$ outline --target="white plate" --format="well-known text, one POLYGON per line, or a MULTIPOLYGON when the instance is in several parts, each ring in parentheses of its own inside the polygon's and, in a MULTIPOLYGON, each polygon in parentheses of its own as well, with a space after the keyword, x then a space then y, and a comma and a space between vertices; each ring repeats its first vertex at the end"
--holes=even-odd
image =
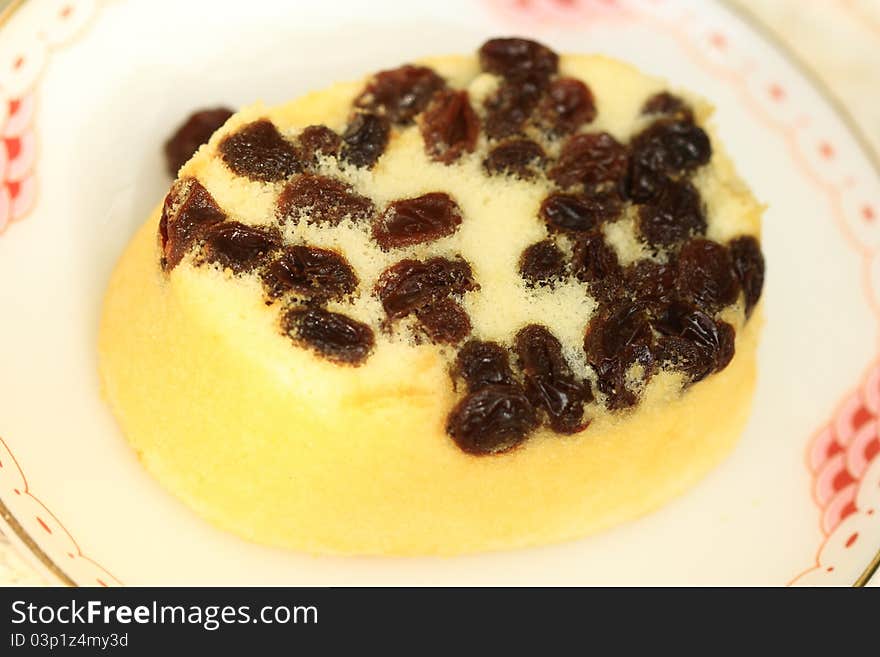
POLYGON ((838 110, 764 37, 721 5, 711 2, 563 0, 404 2, 270 2, 29 0, 11 13, 0 30, 0 310, 0 495, 4 531, 56 579, 79 584, 718 584, 853 583, 867 571, 880 545, 880 368, 876 338, 880 314, 880 174, 838 110), (251 545, 208 526, 159 488, 137 464, 98 394, 95 345, 100 301, 111 267, 131 234, 168 187, 159 147, 171 129, 194 108, 220 103, 238 105, 260 98, 270 103, 425 55, 473 51, 488 35, 534 35, 559 51, 606 52, 703 94, 716 104, 719 130, 741 172, 767 207, 765 230, 767 325, 760 351, 760 375, 752 420, 735 453, 693 491, 653 515, 592 538, 544 548, 449 559, 364 559, 318 558, 251 545))

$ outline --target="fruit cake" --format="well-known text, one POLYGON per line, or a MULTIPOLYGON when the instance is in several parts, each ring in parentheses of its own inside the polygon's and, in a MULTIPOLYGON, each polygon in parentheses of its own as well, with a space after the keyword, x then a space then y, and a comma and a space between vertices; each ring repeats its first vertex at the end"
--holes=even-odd
POLYGON ((361 81, 337 84, 275 108, 256 104, 233 114, 181 168, 164 202, 137 233, 118 264, 106 294, 99 340, 100 369, 105 396, 138 457, 162 484, 209 521, 253 541, 317 553, 407 555, 450 554, 521 547, 579 537, 650 511, 691 486, 730 450, 746 422, 754 386, 764 268, 759 236, 762 209, 739 178, 706 121, 712 110, 705 101, 605 56, 562 55, 532 40, 492 38, 473 56, 439 57, 376 73, 361 81))

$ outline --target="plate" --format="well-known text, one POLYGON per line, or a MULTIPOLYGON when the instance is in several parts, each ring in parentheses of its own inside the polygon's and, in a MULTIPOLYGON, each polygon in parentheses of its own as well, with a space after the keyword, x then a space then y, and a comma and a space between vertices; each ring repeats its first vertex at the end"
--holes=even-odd
POLYGON ((458 0, 442 2, 186 2, 147 0, 28 0, 9 9, 0 28, 0 287, 0 495, 3 531, 54 581, 84 585, 151 584, 281 584, 288 585, 529 584, 852 584, 869 578, 880 541, 880 363, 877 338, 880 319, 880 171, 841 110, 764 35, 725 5, 714 2, 606 0, 458 0), (764 241, 768 264, 765 332, 759 354, 760 374, 751 421, 734 454, 691 492, 654 514, 594 537, 544 548, 452 558, 321 558, 252 545, 209 526, 160 489, 138 464, 100 398, 96 365, 96 336, 101 297, 113 264, 135 229, 167 189, 160 143, 192 109, 215 104, 276 103, 319 87, 430 54, 472 51, 490 35, 532 35, 562 52, 605 52, 702 94, 718 107, 715 121, 733 159, 766 209, 764 241))

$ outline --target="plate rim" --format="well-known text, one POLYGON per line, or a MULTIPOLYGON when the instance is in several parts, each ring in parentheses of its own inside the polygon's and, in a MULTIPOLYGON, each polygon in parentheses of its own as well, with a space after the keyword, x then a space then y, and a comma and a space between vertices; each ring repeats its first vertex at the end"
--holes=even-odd
MULTIPOLYGON (((722 7, 738 18, 752 30, 803 77, 831 108, 836 116, 842 121, 847 131, 855 140, 862 154, 866 157, 876 176, 880 178, 880 153, 867 138, 866 134, 839 96, 823 78, 808 64, 804 58, 786 44, 748 8, 731 0, 717 0, 722 7)), ((865 587, 880 569, 880 546, 873 557, 853 583, 851 587, 858 588, 865 587)))
MULTIPOLYGON (((791 66, 828 105, 857 145, 860 152, 866 158, 878 179, 880 179, 880 152, 871 144, 862 128, 830 85, 806 62, 804 58, 791 48, 776 34, 749 8, 729 0, 715 0, 720 7, 743 23, 746 27, 772 48, 787 64, 791 66)), ((67 574, 46 552, 22 525, 7 505, 0 493, 0 527, 13 549, 20 553, 26 562, 44 571, 40 573, 50 584, 73 586, 83 586, 67 574)), ((851 586, 856 587, 865 587, 880 569, 880 547, 851 586)), ((0 12, 0 31, 7 27, 12 18, 25 4, 27 0, 11 0, 0 12)), ((15 461, 15 457, 1 436, 0 443, 15 461)), ((25 491, 52 514, 35 495, 25 491)), ((24 475, 16 460, 15 465, 24 475)))

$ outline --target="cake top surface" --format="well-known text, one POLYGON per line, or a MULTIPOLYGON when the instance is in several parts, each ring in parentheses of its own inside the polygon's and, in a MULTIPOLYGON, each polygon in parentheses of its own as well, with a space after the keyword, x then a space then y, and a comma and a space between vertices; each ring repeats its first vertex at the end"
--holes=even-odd
POLYGON ((282 107, 251 106, 235 114, 181 170, 164 204, 159 235, 163 275, 212 296, 211 289, 257 301, 245 321, 282 337, 298 365, 320 363, 317 371, 377 381, 417 371, 403 363, 438 362, 447 373, 443 396, 451 400, 446 432, 466 452, 489 455, 514 448, 536 431, 570 434, 587 430, 590 420, 634 408, 655 379, 680 390, 725 367, 735 353, 735 339, 761 296, 764 266, 758 238, 760 209, 704 125, 711 109, 702 101, 620 63, 598 56, 558 56, 546 46, 522 39, 492 39, 473 57, 444 57, 383 71, 357 83, 342 83, 282 107))

